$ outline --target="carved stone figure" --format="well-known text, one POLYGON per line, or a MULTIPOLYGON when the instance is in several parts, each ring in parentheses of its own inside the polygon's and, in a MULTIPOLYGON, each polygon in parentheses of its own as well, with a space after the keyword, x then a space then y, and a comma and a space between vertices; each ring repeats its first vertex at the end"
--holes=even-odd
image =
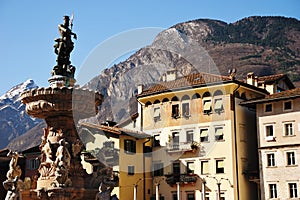
POLYGON ((7 173, 7 178, 8 180, 12 180, 16 177, 21 177, 22 172, 20 166, 18 165, 17 164, 19 156, 19 153, 17 152, 8 151, 10 152, 6 155, 9 157, 11 157, 11 160, 9 164, 9 171, 7 173))
MULTIPOLYGON (((70 167, 71 156, 66 146, 65 140, 63 139, 62 138, 59 142, 59 146, 60 145, 57 149, 56 155, 56 159, 54 163, 55 169, 55 179, 60 187, 67 186, 71 185, 71 182, 69 178, 68 177, 68 171, 70 167)), ((55 184, 54 182, 55 186, 58 186, 55 184)))
POLYGON ((16 200, 20 198, 18 197, 20 197, 18 184, 19 180, 18 176, 15 177, 15 178, 11 180, 7 180, 3 182, 3 187, 7 190, 7 194, 5 200, 16 200))

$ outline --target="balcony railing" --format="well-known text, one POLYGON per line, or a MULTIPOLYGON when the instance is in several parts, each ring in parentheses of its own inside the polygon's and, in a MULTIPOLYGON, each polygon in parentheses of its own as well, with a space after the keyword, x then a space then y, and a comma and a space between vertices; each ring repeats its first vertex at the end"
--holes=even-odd
POLYGON ((188 142, 172 143, 172 142, 167 145, 167 149, 169 152, 178 151, 189 151, 195 149, 192 147, 196 147, 194 144, 194 146, 192 145, 196 142, 188 142))
POLYGON ((170 185, 175 185, 177 183, 185 183, 183 184, 195 183, 197 181, 197 177, 199 177, 195 174, 167 174, 169 175, 165 175, 166 179, 166 182, 170 185))

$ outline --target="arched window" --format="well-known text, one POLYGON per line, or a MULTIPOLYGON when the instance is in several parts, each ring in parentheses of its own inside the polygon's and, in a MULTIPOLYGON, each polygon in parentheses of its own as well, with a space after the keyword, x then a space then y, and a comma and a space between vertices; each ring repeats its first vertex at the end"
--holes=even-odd
POLYGON ((178 97, 176 96, 175 96, 170 100, 173 101, 179 101, 178 97))
POLYGON ((203 98, 208 97, 209 97, 211 96, 210 92, 206 92, 203 94, 203 98))
POLYGON ((161 101, 164 102, 169 102, 169 99, 167 98, 165 98, 161 101))
POLYGON ((160 100, 156 99, 158 100, 155 100, 153 104, 159 104, 160 102, 160 100))
POLYGON ((151 105, 151 102, 149 101, 147 102, 146 102, 145 106, 147 107, 151 105))
POLYGON ((182 101, 185 100, 190 100, 190 97, 188 95, 184 95, 181 99, 182 101))
POLYGON ((223 92, 221 90, 217 90, 215 91, 213 96, 223 95, 223 92))
POLYGON ((200 94, 196 93, 192 96, 192 100, 193 99, 201 98, 200 94))

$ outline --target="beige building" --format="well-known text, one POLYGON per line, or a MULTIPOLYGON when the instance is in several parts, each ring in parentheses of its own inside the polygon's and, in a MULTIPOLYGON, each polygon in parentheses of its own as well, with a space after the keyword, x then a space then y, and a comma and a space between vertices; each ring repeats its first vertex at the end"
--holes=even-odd
POLYGON ((208 199, 226 199, 231 200, 235 199, 248 200, 258 198, 258 169, 257 146, 255 111, 239 105, 243 100, 261 98, 268 94, 265 90, 230 77, 204 73, 194 74, 178 78, 175 72, 166 74, 165 81, 144 90, 140 85, 138 99, 141 105, 139 112, 141 123, 142 131, 153 136, 153 154, 152 159, 153 181, 153 195, 163 199, 186 200, 203 199, 204 195, 208 199))
POLYGON ((297 102, 300 101, 300 88, 297 88, 266 96, 264 99, 249 101, 245 104, 249 106, 256 105, 258 126, 258 144, 260 163, 260 181, 262 190, 261 193, 261 199, 299 199, 300 195, 299 189, 300 183, 300 169, 299 165, 300 151, 300 104, 297 102))

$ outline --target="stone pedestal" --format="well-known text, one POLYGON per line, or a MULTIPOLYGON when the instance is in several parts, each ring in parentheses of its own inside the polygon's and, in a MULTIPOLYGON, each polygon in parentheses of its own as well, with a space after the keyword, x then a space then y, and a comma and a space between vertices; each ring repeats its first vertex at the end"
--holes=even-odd
POLYGON ((26 106, 26 112, 30 115, 37 118, 41 118, 45 120, 48 126, 44 128, 44 133, 40 147, 42 154, 41 163, 39 169, 40 176, 37 181, 37 189, 29 192, 23 191, 24 197, 29 195, 30 199, 34 199, 34 193, 42 199, 55 199, 59 200, 80 199, 94 199, 98 191, 98 186, 93 186, 88 184, 89 179, 89 175, 85 171, 81 163, 81 153, 83 146, 77 132, 76 125, 78 120, 94 116, 98 113, 98 107, 102 101, 102 97, 99 93, 83 89, 76 89, 72 87, 50 87, 35 89, 25 92, 21 95, 22 101, 26 106), (85 187, 89 185, 89 189, 85 187))

